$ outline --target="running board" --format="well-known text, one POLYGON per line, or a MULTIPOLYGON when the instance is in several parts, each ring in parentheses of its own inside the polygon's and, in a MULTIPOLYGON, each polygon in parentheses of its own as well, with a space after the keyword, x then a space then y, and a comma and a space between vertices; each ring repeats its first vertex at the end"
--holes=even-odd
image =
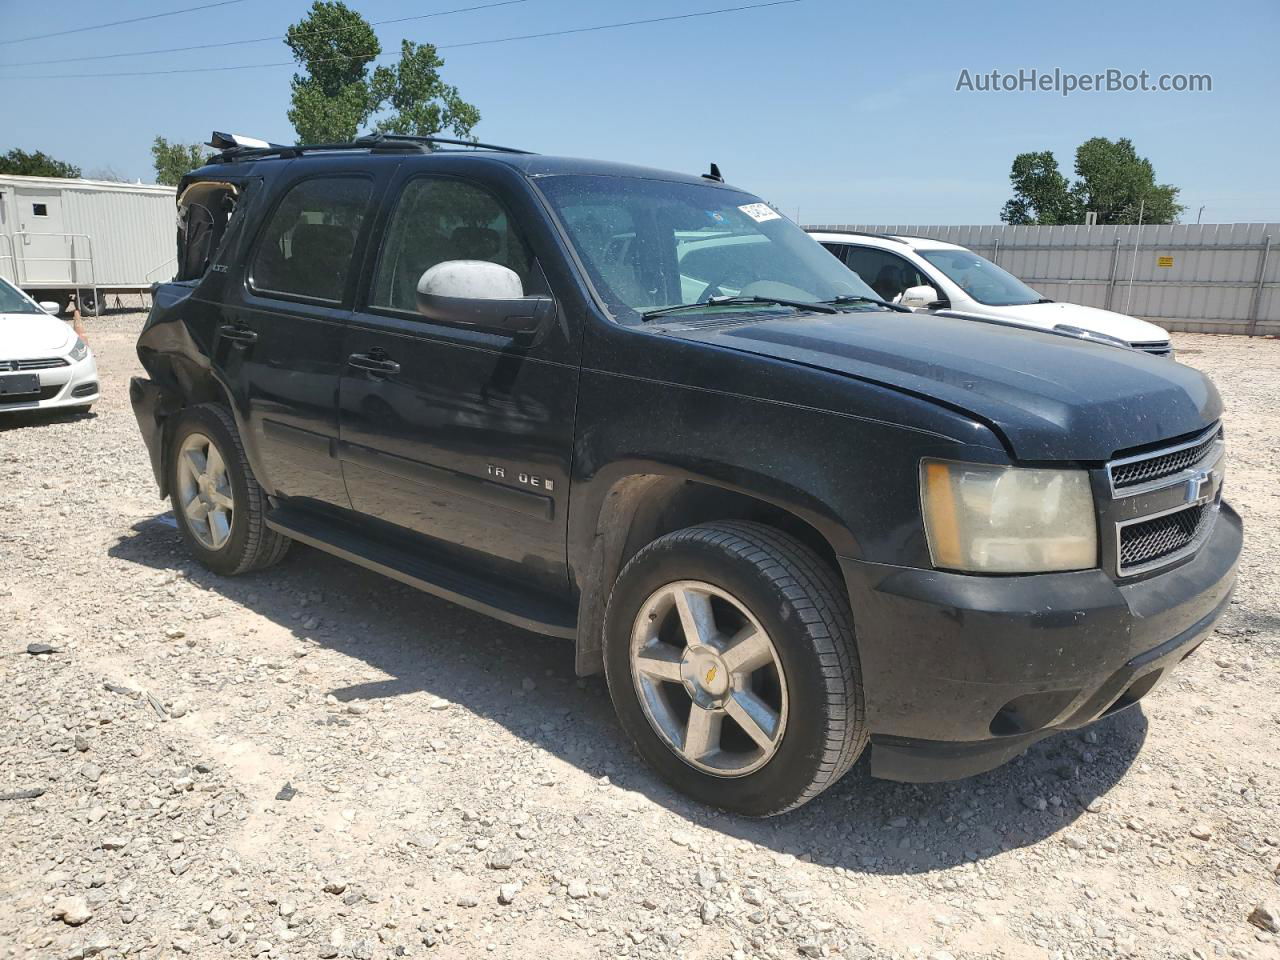
POLYGON ((283 535, 467 608, 532 632, 569 639, 576 638, 576 611, 567 604, 558 604, 532 591, 494 584, 381 540, 370 537, 349 526, 326 519, 315 518, 295 508, 278 506, 267 512, 266 525, 283 535))

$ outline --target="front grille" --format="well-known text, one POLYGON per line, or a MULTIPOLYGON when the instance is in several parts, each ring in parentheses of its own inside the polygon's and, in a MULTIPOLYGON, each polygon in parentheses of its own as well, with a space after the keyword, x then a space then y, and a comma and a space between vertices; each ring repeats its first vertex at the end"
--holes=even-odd
POLYGON ((68 366, 69 362, 65 358, 47 358, 0 362, 0 373, 7 367, 10 372, 42 370, 68 366))
POLYGON ((1122 578, 1150 573, 1192 556, 1210 535, 1221 504, 1224 448, 1222 427, 1216 423, 1206 430, 1165 445, 1127 454, 1105 465, 1112 497, 1101 510, 1114 532, 1105 551, 1107 567, 1122 578))
POLYGON ((1186 470, 1197 468, 1217 454, 1217 447, 1222 439, 1221 427, 1216 427, 1186 444, 1112 462, 1108 467, 1113 489, 1119 491, 1171 477, 1186 470))
POLYGON ((1158 341, 1154 342, 1136 342, 1130 345, 1135 349, 1154 355, 1165 357, 1172 356, 1173 351, 1172 346, 1170 341, 1158 341))
POLYGON ((1158 562, 1170 560, 1196 545, 1206 531, 1217 508, 1217 503, 1202 503, 1147 520, 1131 523, 1121 527, 1119 545, 1119 572, 1123 575, 1132 574, 1139 569, 1158 562))

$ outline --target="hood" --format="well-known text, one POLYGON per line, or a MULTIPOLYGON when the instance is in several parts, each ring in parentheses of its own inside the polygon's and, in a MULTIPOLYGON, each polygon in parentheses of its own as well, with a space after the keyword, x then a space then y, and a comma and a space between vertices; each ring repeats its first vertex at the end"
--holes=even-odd
POLYGON ((74 342, 75 333, 67 322, 43 313, 36 314, 4 313, 0 315, 0 360, 25 359, 34 359, 57 355, 74 342))
POLYGON ((1050 330, 1061 323, 1119 338, 1131 344, 1140 343, 1165 342, 1169 340, 1168 332, 1156 325, 1134 317, 1094 307, 1057 301, 1004 307, 983 307, 982 311, 993 316, 1015 320, 1050 330))
POLYGON ((1193 368, 1139 352, 1030 330, 929 315, 875 312, 814 317, 806 316, 757 321, 739 325, 667 330, 670 336, 808 365, 929 398, 986 422, 999 433, 1019 460, 1103 461, 1120 451, 1202 430, 1221 416, 1221 400, 1212 382, 1193 368))

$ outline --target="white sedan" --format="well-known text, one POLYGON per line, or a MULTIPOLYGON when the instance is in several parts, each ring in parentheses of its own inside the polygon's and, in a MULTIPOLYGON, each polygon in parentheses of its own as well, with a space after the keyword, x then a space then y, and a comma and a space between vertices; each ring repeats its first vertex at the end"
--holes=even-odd
POLYGON ((98 373, 92 351, 68 323, 49 314, 57 312, 57 304, 38 304, 10 283, 0 277, 0 413, 21 410, 61 409, 70 412, 85 412, 99 397, 98 373))

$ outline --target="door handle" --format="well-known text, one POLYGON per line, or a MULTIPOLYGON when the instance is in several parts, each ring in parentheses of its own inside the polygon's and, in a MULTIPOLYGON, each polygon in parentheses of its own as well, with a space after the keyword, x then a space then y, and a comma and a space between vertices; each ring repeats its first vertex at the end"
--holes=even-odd
POLYGON ((244 325, 238 325, 227 324, 220 327, 220 333, 225 339, 239 343, 250 344, 257 342, 258 336, 256 332, 244 325))
POLYGON ((352 367, 374 373, 387 374, 397 374, 400 370, 400 364, 388 358, 380 350, 369 354, 353 354, 349 356, 348 363, 352 367))

